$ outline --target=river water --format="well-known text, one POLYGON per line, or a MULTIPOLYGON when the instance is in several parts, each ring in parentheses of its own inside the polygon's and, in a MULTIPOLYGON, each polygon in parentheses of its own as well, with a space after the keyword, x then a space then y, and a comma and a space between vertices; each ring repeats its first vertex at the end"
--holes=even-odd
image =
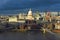
POLYGON ((57 36, 54 34, 48 33, 44 34, 40 32, 36 32, 32 31, 30 32, 6 32, 0 33, 0 40, 60 40, 59 36, 60 38, 60 36, 57 35, 57 36))

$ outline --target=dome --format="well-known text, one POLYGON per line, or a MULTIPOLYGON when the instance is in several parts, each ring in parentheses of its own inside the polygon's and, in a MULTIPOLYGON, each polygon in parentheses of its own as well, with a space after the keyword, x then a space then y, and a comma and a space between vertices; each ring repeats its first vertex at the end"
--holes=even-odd
POLYGON ((28 12, 28 16, 32 16, 32 13, 31 8, 28 12))
POLYGON ((26 19, 30 20, 34 20, 34 19, 31 9, 28 11, 28 14, 26 18, 26 19))

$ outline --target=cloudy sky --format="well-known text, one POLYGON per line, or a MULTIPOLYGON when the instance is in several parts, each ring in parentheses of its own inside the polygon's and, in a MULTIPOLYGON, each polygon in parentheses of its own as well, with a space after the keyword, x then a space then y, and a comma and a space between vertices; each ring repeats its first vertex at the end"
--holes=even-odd
POLYGON ((0 0, 0 10, 16 10, 27 9, 31 8, 37 10, 35 9, 42 11, 60 11, 60 0, 0 0))

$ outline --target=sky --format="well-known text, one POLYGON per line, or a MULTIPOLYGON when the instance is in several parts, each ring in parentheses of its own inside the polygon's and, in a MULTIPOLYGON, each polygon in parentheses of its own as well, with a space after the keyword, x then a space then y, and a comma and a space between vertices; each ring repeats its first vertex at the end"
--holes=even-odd
POLYGON ((22 9, 26 10, 31 8, 33 10, 46 11, 60 11, 60 0, 0 0, 0 11, 5 10, 22 10, 22 9))

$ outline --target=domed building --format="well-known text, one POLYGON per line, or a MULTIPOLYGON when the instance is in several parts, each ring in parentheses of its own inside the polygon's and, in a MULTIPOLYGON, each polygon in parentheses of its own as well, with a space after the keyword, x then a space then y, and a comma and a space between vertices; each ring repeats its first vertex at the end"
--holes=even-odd
POLYGON ((30 30, 33 28, 35 28, 35 25, 37 28, 36 24, 37 25, 35 20, 34 19, 31 8, 28 12, 27 16, 26 17, 26 22, 25 22, 27 26, 27 29, 30 30))
POLYGON ((28 12, 26 19, 27 20, 34 20, 33 13, 32 15, 32 11, 31 8, 28 12))
POLYGON ((35 23, 34 19, 31 8, 28 12, 28 13, 25 19, 26 19, 26 23, 28 24, 32 24, 35 23))

